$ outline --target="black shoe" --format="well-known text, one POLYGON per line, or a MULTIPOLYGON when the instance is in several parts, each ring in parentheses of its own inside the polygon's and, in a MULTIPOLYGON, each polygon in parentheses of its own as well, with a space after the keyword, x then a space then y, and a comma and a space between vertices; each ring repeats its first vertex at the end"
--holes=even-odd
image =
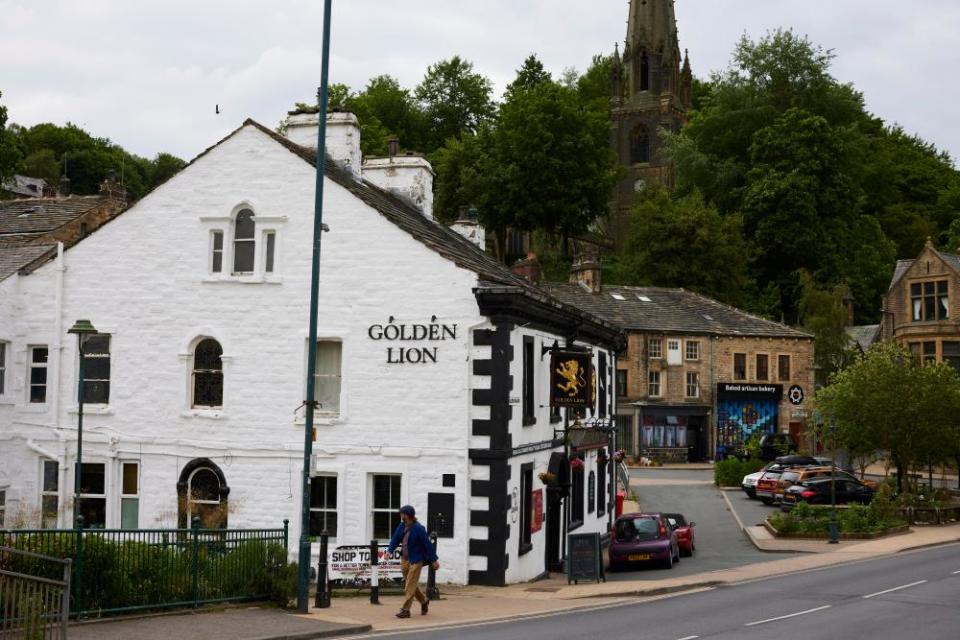
POLYGON ((411 616, 410 611, 406 609, 401 609, 396 615, 397 618, 410 618, 411 616))
POLYGON ((426 615, 428 614, 429 604, 430 600, 427 600, 427 601, 421 604, 421 615, 426 615))

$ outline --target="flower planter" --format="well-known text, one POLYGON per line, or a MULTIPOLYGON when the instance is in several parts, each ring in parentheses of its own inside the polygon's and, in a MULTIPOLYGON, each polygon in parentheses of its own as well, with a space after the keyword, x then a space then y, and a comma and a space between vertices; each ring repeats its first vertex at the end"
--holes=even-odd
MULTIPOLYGON (((893 535, 898 535, 909 533, 910 529, 909 525, 902 525, 878 532, 860 533, 841 532, 839 535, 839 540, 871 540, 893 535)), ((764 522, 764 526, 774 537, 782 539, 819 540, 825 540, 829 539, 829 532, 813 533, 780 533, 768 520, 764 522)))

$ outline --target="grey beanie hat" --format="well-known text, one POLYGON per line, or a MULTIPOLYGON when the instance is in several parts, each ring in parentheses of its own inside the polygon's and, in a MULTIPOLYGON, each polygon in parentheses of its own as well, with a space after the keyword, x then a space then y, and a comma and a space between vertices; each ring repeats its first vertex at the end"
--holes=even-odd
POLYGON ((409 505, 404 505, 399 509, 399 513, 406 515, 409 517, 415 517, 415 510, 413 506, 409 505))

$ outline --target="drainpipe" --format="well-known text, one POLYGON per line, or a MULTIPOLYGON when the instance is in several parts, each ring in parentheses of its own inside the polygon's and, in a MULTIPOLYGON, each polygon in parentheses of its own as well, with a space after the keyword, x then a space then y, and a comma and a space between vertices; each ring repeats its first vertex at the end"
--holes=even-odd
POLYGON ((57 255, 55 265, 55 303, 54 334, 51 346, 53 354, 55 375, 51 406, 53 417, 53 428, 60 429, 60 404, 63 356, 62 351, 63 347, 62 338, 64 334, 63 320, 64 306, 64 275, 65 271, 64 256, 64 246, 62 242, 57 242, 57 255))
POLYGON ((711 394, 712 414, 708 423, 708 455, 715 460, 716 458, 717 425, 718 414, 717 407, 716 374, 715 367, 715 349, 717 336, 712 336, 710 340, 710 384, 711 394))

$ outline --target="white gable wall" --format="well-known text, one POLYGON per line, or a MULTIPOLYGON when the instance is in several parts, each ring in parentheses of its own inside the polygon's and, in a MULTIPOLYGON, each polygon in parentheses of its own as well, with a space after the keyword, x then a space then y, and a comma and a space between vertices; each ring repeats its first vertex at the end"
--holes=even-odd
MULTIPOLYGON (((119 460, 141 461, 140 527, 176 525, 176 486, 182 466, 194 458, 208 457, 222 469, 230 487, 231 527, 275 527, 291 517, 291 550, 297 547, 303 412, 294 413, 305 396, 314 168, 249 125, 202 157, 128 211, 67 252, 62 318, 56 318, 56 263, 48 263, 31 276, 14 276, 0 284, 0 340, 11 340, 19 377, 17 407, 0 403, 0 439, 12 437, 65 455, 61 494, 72 492, 65 468, 71 465, 75 449, 76 343, 65 331, 77 318, 89 318, 99 330, 112 333, 111 392, 109 407, 88 407, 84 432, 84 461, 109 463, 108 526, 119 526, 119 460), (243 203, 277 232, 276 268, 273 278, 225 278, 208 274, 210 229, 221 226, 243 203), (223 411, 190 410, 190 349, 201 336, 218 338, 224 350, 225 397, 223 411), (63 340, 63 386, 45 411, 24 405, 25 345, 63 340)), ((434 253, 328 178, 323 219, 331 228, 322 243, 319 336, 343 341, 341 418, 317 421, 318 469, 338 474, 341 544, 369 540, 370 472, 403 473, 402 496, 425 513, 428 490, 456 491, 458 505, 467 503, 466 458, 469 428, 469 328, 481 321, 472 292, 476 276, 434 253), (408 344, 370 340, 368 327, 387 324, 391 314, 400 323, 457 325, 457 341, 408 344), (438 347, 437 364, 386 364, 388 346, 438 347), (456 489, 440 489, 442 473, 457 473, 456 489)), ((39 505, 39 454, 30 449, 3 446, 0 467, 21 475, 20 498, 25 505, 39 505)), ((450 544, 440 579, 465 581, 466 551, 450 544)), ((468 522, 459 517, 456 537, 466 541, 468 522)))

